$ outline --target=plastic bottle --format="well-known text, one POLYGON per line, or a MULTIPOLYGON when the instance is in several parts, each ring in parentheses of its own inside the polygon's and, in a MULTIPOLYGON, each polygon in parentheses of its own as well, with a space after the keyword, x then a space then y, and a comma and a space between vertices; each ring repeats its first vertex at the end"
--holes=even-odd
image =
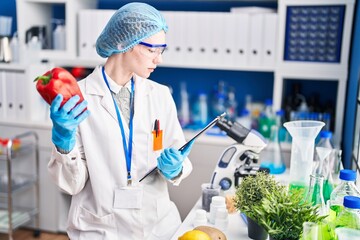
POLYGON ((65 50, 66 48, 66 30, 64 25, 62 23, 64 22, 61 20, 55 20, 56 27, 55 28, 52 35, 53 39, 53 49, 56 50, 65 50))
POLYGON ((336 218, 335 223, 335 229, 342 228, 348 228, 353 229, 360 230, 360 198, 355 196, 345 196, 344 198, 343 205, 343 209, 336 218))
POLYGON ((331 125, 331 117, 330 113, 323 113, 322 116, 322 121, 325 123, 324 130, 330 131, 331 125))
POLYGON ((12 55, 12 62, 16 63, 20 62, 19 55, 19 41, 17 32, 15 32, 10 42, 11 51, 12 55))
POLYGON ((195 125, 200 128, 201 128, 207 124, 208 120, 208 112, 207 97, 206 93, 201 91, 201 92, 198 93, 195 103, 193 104, 192 115, 192 120, 195 125))
POLYGON ((225 209, 226 211, 226 207, 225 198, 222 196, 215 196, 211 198, 213 199, 212 200, 210 206, 210 216, 209 221, 211 224, 215 224, 215 220, 217 212, 220 209, 225 209))
POLYGON ((320 134, 320 139, 318 143, 315 148, 316 151, 315 158, 316 161, 318 166, 315 170, 317 174, 320 174, 324 176, 324 191, 323 193, 325 202, 330 199, 330 195, 334 188, 333 183, 331 171, 331 165, 335 160, 335 153, 334 149, 333 144, 331 141, 332 137, 332 133, 328 131, 321 131, 320 134))
POLYGON ((226 104, 226 111, 230 120, 233 121, 235 121, 238 114, 237 109, 238 104, 236 100, 235 94, 235 90, 232 88, 233 89, 229 90, 226 104))
POLYGON ((269 138, 270 136, 271 130, 271 126, 275 124, 275 117, 273 113, 273 108, 272 101, 271 99, 267 99, 265 102, 265 108, 263 112, 263 114, 261 114, 259 121, 259 131, 265 138, 269 138))
POLYGON ((226 111, 226 85, 224 81, 219 81, 217 85, 215 87, 212 95, 211 108, 211 117, 214 118, 226 111))
POLYGON ((189 124, 190 120, 190 115, 189 104, 188 93, 186 88, 186 84, 185 82, 181 82, 180 87, 181 90, 180 91, 181 104, 179 114, 179 120, 182 127, 183 127, 189 124))
POLYGON ((243 109, 241 112, 240 117, 238 117, 236 121, 248 129, 251 129, 252 127, 252 120, 250 114, 250 113, 247 109, 243 109))
POLYGON ((220 208, 216 211, 215 222, 215 227, 222 231, 225 231, 227 229, 229 221, 228 218, 228 212, 226 208, 220 208))
POLYGON ((203 226, 207 224, 207 222, 206 211, 202 209, 197 209, 195 213, 195 218, 193 224, 194 227, 201 226, 203 226))
POLYGON ((352 196, 360 196, 360 192, 358 188, 355 186, 356 176, 356 171, 347 169, 344 169, 340 171, 340 175, 339 177, 341 181, 339 185, 333 190, 330 196, 330 203, 329 201, 330 209, 330 216, 334 217, 335 216, 339 215, 342 209, 344 198, 344 197, 349 195, 352 196))

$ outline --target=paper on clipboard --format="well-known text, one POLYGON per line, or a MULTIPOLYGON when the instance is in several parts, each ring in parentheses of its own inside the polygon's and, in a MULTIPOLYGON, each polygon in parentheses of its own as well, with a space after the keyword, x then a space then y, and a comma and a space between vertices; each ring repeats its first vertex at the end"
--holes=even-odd
MULTIPOLYGON (((226 113, 225 112, 218 116, 214 119, 199 132, 190 140, 181 147, 180 146, 179 151, 182 151, 184 148, 198 137, 207 130, 214 126, 220 119, 226 115, 226 113)), ((145 178, 153 173, 157 170, 157 166, 150 171, 142 178, 138 181, 140 182, 145 179, 145 178)))

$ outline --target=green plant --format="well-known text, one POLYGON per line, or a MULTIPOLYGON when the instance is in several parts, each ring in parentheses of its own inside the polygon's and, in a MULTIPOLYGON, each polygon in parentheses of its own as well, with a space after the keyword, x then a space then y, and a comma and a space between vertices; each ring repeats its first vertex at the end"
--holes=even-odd
POLYGON ((292 240, 299 239, 303 229, 303 222, 314 222, 318 223, 327 216, 318 216, 317 214, 318 206, 312 206, 313 203, 305 202, 303 198, 303 190, 293 190, 289 193, 286 189, 279 191, 265 191, 261 203, 256 205, 252 209, 257 217, 258 224, 264 227, 273 240, 285 240, 283 239, 292 240))
POLYGON ((244 213, 249 217, 258 223, 258 216, 253 210, 254 207, 261 204, 262 200, 268 191, 271 192, 285 192, 285 187, 281 185, 276 181, 274 177, 264 172, 259 172, 255 175, 251 175, 244 178, 242 180, 236 191, 235 198, 234 197, 235 206, 238 210, 244 213))

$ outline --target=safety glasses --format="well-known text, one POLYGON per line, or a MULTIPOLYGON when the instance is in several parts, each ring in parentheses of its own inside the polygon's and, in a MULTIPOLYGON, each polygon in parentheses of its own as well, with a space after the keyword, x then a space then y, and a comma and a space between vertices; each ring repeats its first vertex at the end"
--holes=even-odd
POLYGON ((164 52, 167 46, 167 44, 151 44, 144 42, 140 42, 139 45, 142 45, 140 49, 141 53, 146 56, 150 58, 155 58, 157 57, 164 52))

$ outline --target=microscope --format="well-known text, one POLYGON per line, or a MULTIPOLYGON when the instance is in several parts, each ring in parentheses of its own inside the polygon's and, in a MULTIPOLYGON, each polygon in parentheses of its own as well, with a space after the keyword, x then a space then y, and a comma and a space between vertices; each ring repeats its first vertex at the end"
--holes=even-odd
POLYGON ((238 142, 226 148, 223 152, 215 168, 211 181, 214 186, 220 186, 223 191, 235 191, 236 187, 239 185, 241 178, 251 175, 255 175, 259 171, 264 171, 269 172, 269 169, 260 167, 258 163, 259 159, 259 153, 266 147, 267 143, 263 136, 255 130, 249 130, 237 122, 233 122, 223 117, 218 120, 219 121, 215 124, 230 137, 238 142))

